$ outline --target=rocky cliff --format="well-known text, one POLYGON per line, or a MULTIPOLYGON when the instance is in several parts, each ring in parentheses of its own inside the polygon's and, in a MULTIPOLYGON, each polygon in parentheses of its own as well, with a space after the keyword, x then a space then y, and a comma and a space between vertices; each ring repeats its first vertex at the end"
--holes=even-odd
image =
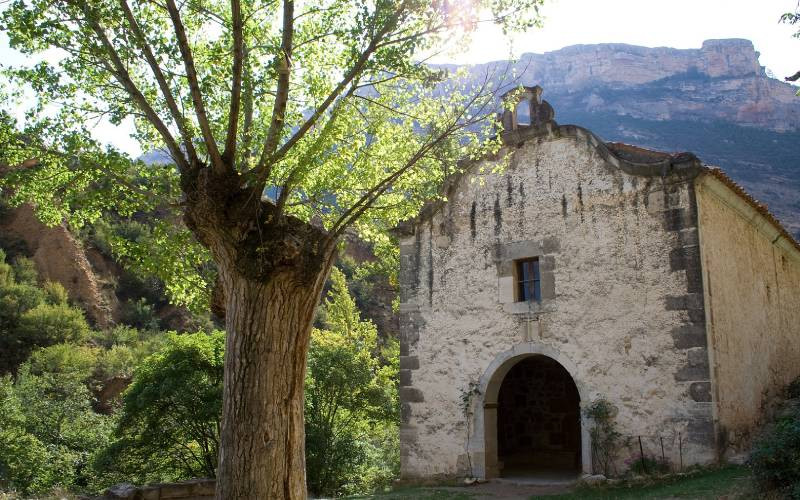
POLYGON ((800 237, 800 175, 797 148, 800 143, 800 97, 794 96, 797 88, 769 76, 759 62, 759 54, 748 39, 707 40, 699 49, 648 48, 622 44, 578 45, 543 54, 525 53, 516 62, 500 61, 468 67, 476 81, 490 72, 499 86, 542 85, 544 96, 555 108, 557 122, 586 126, 607 141, 618 141, 666 151, 694 151, 704 162, 720 166, 770 208, 791 232, 800 237))
POLYGON ((107 328, 119 319, 119 302, 113 289, 114 274, 119 271, 109 269, 110 264, 94 249, 85 249, 68 229, 65 225, 47 227, 36 218, 33 208, 27 204, 10 210, 0 219, 0 234, 5 245, 12 241, 21 242, 24 249, 20 254, 29 256, 33 261, 42 280, 58 282, 63 285, 72 301, 83 308, 89 321, 98 328, 107 328))
POLYGON ((606 112, 653 120, 713 119, 733 122, 745 126, 754 126, 776 131, 791 131, 800 129, 800 100, 795 97, 795 87, 767 76, 765 70, 759 63, 759 54, 748 39, 706 40, 700 49, 649 48, 622 44, 578 45, 542 54, 526 53, 516 62, 499 61, 470 67, 474 75, 483 75, 487 71, 518 75, 522 84, 538 84, 544 87, 550 102, 558 101, 561 106, 593 112, 606 112))

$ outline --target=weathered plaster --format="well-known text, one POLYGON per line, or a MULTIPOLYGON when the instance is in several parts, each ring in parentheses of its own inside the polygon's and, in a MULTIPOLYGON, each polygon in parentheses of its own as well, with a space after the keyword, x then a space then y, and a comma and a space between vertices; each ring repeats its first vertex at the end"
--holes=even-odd
MULTIPOLYGON (((485 388, 470 399, 470 412, 462 404, 464 395, 493 376, 492 366, 508 366, 503 354, 527 345, 528 352, 552 353, 573 377, 580 390, 582 406, 602 396, 618 405, 617 423, 625 436, 642 436, 646 451, 660 455, 659 438, 663 438, 668 460, 678 463, 681 443, 684 465, 714 460, 712 403, 707 399, 709 381, 702 288, 697 288, 699 269, 692 180, 696 169, 675 169, 667 162, 637 168, 611 154, 607 147, 581 128, 559 127, 550 121, 542 130, 515 130, 512 143, 500 153, 510 160, 504 172, 483 177, 463 176, 449 189, 448 202, 427 210, 401 240, 402 337, 401 346, 403 377, 401 447, 402 474, 407 479, 489 474, 486 468, 485 388), (523 247, 549 265, 553 293, 535 305, 509 302, 507 268, 523 247)), ((638 453, 632 449, 621 452, 621 460, 638 453)), ((588 423, 584 422, 584 445, 588 445, 588 423)))
POLYGON ((741 197, 713 175, 705 174, 697 177, 696 186, 700 225, 700 245, 705 293, 708 341, 712 348, 712 364, 713 394, 720 452, 730 456, 745 452, 754 434, 770 413, 784 386, 800 374, 800 250, 782 235, 782 231, 741 197))

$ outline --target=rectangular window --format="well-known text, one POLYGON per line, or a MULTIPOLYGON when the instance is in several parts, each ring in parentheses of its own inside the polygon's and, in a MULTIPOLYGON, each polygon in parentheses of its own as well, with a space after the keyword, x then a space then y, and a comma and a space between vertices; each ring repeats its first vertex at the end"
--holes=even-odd
POLYGON ((541 290, 539 261, 538 258, 523 259, 516 262, 516 267, 518 286, 518 301, 530 301, 541 302, 541 290))

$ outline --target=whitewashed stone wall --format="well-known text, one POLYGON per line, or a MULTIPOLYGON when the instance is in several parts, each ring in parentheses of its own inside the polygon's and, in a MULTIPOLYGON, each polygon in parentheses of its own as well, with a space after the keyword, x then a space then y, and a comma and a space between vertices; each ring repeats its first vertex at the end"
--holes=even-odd
MULTIPOLYGON (((430 207, 401 233, 401 436, 402 476, 408 480, 496 474, 486 448, 492 430, 483 408, 497 371, 508 370, 516 357, 541 352, 559 361, 574 377, 584 406, 602 396, 620 409, 616 420, 622 432, 635 440, 635 448, 621 451, 620 460, 638 455, 638 435, 651 456, 661 456, 659 437, 663 439, 667 458, 676 464, 707 463, 715 458, 702 292, 697 247, 696 212, 691 178, 696 177, 700 163, 693 157, 647 156, 642 150, 620 149, 613 153, 585 129, 549 124, 504 134, 507 145, 500 155, 509 159, 505 172, 478 178, 466 174, 451 187, 447 203, 430 207), (543 301, 539 307, 513 302, 513 260, 538 256, 542 265, 543 301), (622 161, 620 157, 635 158, 639 163, 622 161)), ((584 471, 592 470, 588 453, 588 421, 584 420, 584 471)))

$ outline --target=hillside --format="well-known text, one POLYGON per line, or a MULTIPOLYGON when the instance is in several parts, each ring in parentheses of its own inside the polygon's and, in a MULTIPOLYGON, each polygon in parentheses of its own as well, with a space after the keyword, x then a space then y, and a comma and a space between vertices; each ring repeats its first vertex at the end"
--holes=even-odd
POLYGON ((800 143, 800 97, 795 96, 796 88, 768 76, 758 60, 759 55, 749 40, 706 40, 700 49, 648 48, 622 44, 579 45, 541 54, 526 53, 517 61, 500 61, 468 67, 474 79, 482 78, 488 70, 500 86, 542 85, 545 97, 555 108, 557 122, 585 126, 607 141, 618 141, 666 151, 692 151, 708 164, 720 166, 772 211, 792 233, 800 236, 800 163, 797 159, 797 148, 800 143))

